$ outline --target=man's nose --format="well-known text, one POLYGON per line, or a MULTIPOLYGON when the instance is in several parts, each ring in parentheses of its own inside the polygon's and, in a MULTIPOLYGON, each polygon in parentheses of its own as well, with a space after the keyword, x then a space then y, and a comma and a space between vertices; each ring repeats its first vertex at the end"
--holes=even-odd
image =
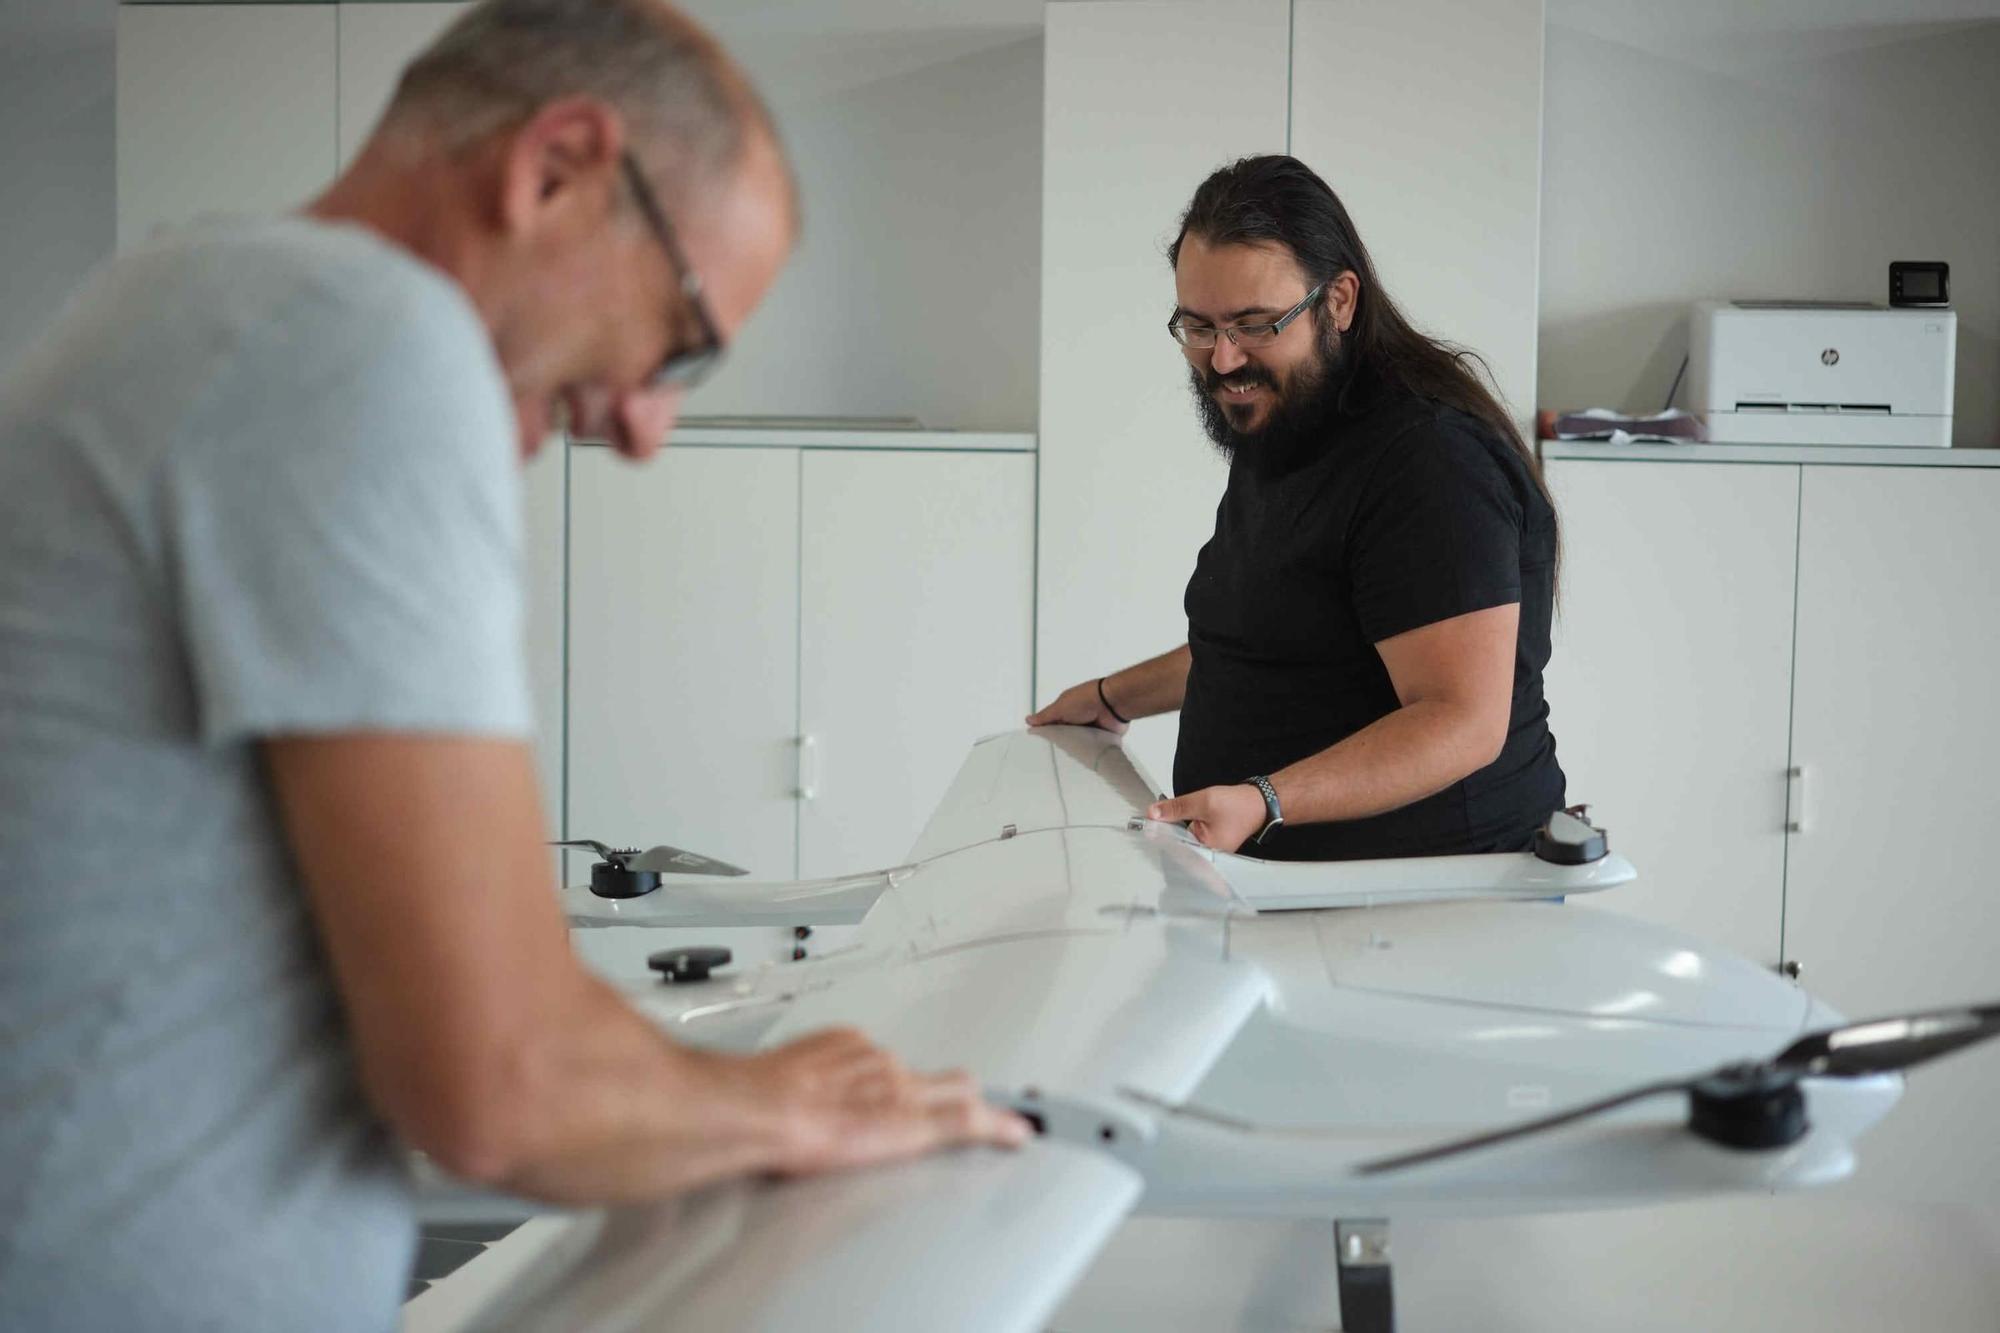
POLYGON ((680 387, 655 390, 634 390, 621 395, 615 406, 620 432, 628 447, 627 452, 635 459, 649 458, 663 445, 678 417, 684 391, 680 387))
POLYGON ((1226 375, 1246 364, 1249 358, 1240 348, 1225 335, 1219 333, 1210 358, 1210 365, 1212 372, 1218 375, 1226 375))

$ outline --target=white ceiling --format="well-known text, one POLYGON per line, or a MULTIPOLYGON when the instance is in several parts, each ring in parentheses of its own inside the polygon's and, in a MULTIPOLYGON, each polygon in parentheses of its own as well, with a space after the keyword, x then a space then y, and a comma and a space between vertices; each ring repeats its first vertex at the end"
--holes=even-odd
MULTIPOLYGON (((1819 55, 1921 35, 1942 27, 2000 21, 2000 0, 1547 0, 1548 22, 1670 57, 1704 59, 1723 53, 1819 55)), ((887 58, 894 64, 952 57, 988 46, 1031 37, 1042 27, 1043 0, 684 0, 688 8, 732 44, 763 55, 760 64, 812 66, 823 79, 829 66, 850 67, 866 82, 868 69, 887 58)), ((0 0, 0 52, 20 59, 36 48, 109 37, 115 0, 0 0)))
POLYGON ((1932 35, 1945 29, 2000 21, 2000 0, 1546 0, 1547 22, 1660 55, 1701 64, 1743 63, 1815 58, 1932 35))

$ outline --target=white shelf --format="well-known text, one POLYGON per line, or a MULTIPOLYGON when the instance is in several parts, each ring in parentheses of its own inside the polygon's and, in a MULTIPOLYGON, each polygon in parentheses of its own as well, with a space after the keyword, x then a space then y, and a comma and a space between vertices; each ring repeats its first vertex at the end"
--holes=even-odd
POLYGON ((1602 442, 1541 440, 1539 447, 1544 459, 1565 459, 1698 463, 1770 463, 1973 468, 2000 467, 2000 448, 1954 448, 1658 443, 1611 444, 1602 442))
POLYGON ((858 430, 798 428, 708 427, 680 427, 673 430, 668 439, 669 446, 940 451, 961 451, 1031 453, 1036 450, 1036 437, 1031 433, 1007 433, 892 429, 858 430))

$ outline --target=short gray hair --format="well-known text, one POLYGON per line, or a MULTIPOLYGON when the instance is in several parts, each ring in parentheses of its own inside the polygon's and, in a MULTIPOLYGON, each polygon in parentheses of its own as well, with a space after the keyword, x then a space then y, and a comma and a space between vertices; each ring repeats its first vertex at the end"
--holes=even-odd
POLYGON ((671 160, 664 164, 688 186, 722 179, 739 160, 753 131, 778 140, 769 112, 718 43, 694 22, 657 0, 485 0, 460 17, 404 70, 384 122, 385 126, 420 125, 450 149, 461 149, 526 120, 540 107, 565 96, 592 96, 616 108, 631 126, 635 149, 645 155, 647 145, 665 147, 671 160))

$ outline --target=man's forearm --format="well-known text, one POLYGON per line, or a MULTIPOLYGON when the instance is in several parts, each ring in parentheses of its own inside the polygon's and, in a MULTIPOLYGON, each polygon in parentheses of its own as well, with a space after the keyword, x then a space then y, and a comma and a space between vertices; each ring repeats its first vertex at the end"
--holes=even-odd
POLYGON ((1119 714, 1128 720, 1176 711, 1183 706, 1191 658, 1189 647, 1185 644, 1166 653, 1109 675, 1102 682, 1106 699, 1119 714))
POLYGON ((383 733, 274 738, 265 745, 266 761, 343 1006, 363 1092, 389 1126, 448 1171, 481 1183, 566 1203, 649 1199, 749 1171, 806 1172, 903 1156, 958 1142, 1018 1143, 1026 1124, 983 1103, 976 1083, 953 1075, 913 1074, 854 1031, 825 1031, 746 1057, 677 1046, 576 959, 537 835, 544 824, 527 746, 509 739, 383 733))
POLYGON ((781 1106, 754 1094, 743 1059, 675 1045, 607 985, 584 975, 567 1012, 522 1047, 522 1058, 510 1081, 514 1103, 507 1118, 518 1136, 505 1147, 504 1167, 484 1174, 501 1190, 551 1202, 606 1204, 654 1199, 734 1176, 775 1170, 783 1160, 787 1134, 781 1106))
POLYGON ((1394 810, 1439 792, 1493 762, 1498 754, 1466 707, 1445 701, 1417 701, 1402 707, 1326 749, 1270 775, 1288 825, 1364 818, 1394 810))

